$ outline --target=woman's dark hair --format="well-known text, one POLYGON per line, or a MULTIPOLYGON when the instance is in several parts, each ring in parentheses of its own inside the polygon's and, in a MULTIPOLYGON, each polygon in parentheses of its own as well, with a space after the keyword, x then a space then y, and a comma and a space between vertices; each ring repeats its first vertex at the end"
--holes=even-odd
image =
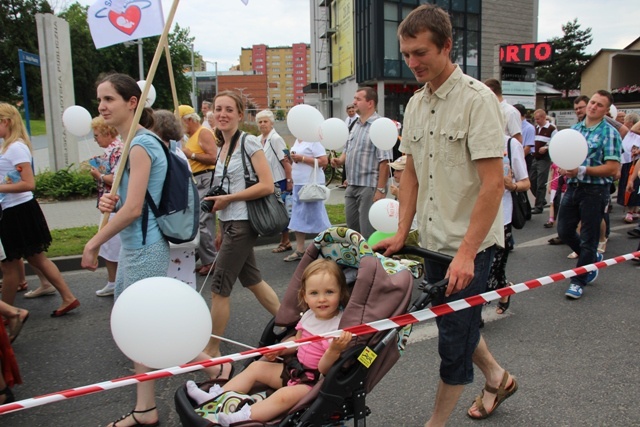
POLYGON ((184 134, 181 122, 171 111, 165 110, 156 110, 154 113, 154 125, 151 130, 157 134, 164 142, 176 141, 180 141, 184 134))
MULTIPOLYGON (((131 98, 135 97, 138 102, 141 98, 142 92, 136 81, 128 75, 120 73, 113 73, 111 74, 101 75, 96 83, 96 87, 103 83, 107 82, 111 83, 115 90, 125 101, 129 101, 131 98)), ((154 114, 152 109, 146 106, 143 110, 139 123, 142 126, 148 129, 152 128, 154 125, 154 114)))

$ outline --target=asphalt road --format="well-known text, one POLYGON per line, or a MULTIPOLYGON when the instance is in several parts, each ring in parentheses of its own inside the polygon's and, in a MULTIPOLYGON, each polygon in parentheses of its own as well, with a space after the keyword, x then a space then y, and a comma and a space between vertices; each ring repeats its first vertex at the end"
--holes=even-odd
MULTIPOLYGON (((495 303, 485 308, 487 322, 483 333, 496 359, 519 379, 519 391, 502 405, 486 424, 500 426, 640 426, 640 399, 638 351, 640 347, 638 269, 630 262, 606 268, 594 284, 587 288, 581 301, 568 300, 563 296, 568 282, 557 283, 516 295, 507 314, 498 318, 493 314, 495 303)), ((81 271, 64 273, 65 278, 83 304, 79 309, 60 319, 48 317, 59 301, 56 296, 29 300, 18 297, 16 305, 31 310, 31 317, 14 345, 25 384, 14 388, 17 398, 22 399, 131 375, 131 365, 114 344, 108 327, 112 299, 95 297, 94 292, 104 284, 106 273, 104 269, 93 273, 81 271)), ((438 380, 438 357, 432 321, 416 327, 406 353, 366 399, 372 413, 367 421, 369 426, 422 426, 430 414, 438 380)), ((135 387, 125 387, 0 416, 2 427, 66 425, 70 426, 102 426, 133 408, 135 387)), ((509 257, 508 276, 515 283, 573 268, 576 262, 565 257, 571 251, 565 246, 550 246, 545 242, 555 232, 541 227, 547 215, 538 215, 522 230, 515 230, 517 248, 509 257)), ((256 344, 269 316, 248 292, 237 285, 232 295, 232 315, 226 336, 249 345, 256 344)), ((272 254, 269 247, 257 248, 257 258, 265 278, 281 297, 297 265, 282 262, 283 254, 272 254)), ((162 426, 180 426, 173 402, 174 391, 188 379, 205 379, 202 373, 193 373, 158 381, 156 386, 162 426)), ((633 226, 622 224, 619 208, 612 214, 613 231, 605 258, 630 252, 637 247, 638 239, 628 239, 625 232, 633 226)), ((482 374, 477 370, 477 380, 466 388, 449 424, 453 426, 477 426, 479 422, 467 419, 466 410, 483 386, 482 374)), ((240 348, 223 343, 223 353, 239 352, 240 348)), ((206 288, 203 294, 208 302, 209 294, 206 288)), ((36 286, 34 279, 30 278, 30 287, 36 286)))

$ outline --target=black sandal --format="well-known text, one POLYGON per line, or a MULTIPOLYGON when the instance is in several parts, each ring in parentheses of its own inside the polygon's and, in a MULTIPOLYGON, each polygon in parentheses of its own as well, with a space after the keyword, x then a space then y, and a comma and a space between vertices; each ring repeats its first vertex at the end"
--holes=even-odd
POLYGON ((6 404, 15 402, 15 397, 11 389, 7 386, 2 390, 0 390, 0 396, 5 396, 5 400, 2 402, 0 402, 0 404, 6 404))
POLYGON ((113 422, 113 427, 118 427, 117 423, 125 419, 130 416, 136 424, 135 424, 130 427, 141 427, 145 426, 150 427, 156 427, 160 425, 159 421, 149 424, 141 424, 135 416, 135 414, 141 414, 149 412, 157 409, 157 407, 155 406, 151 408, 143 411, 139 411, 133 410, 127 414, 122 416, 121 418, 113 422))
MULTIPOLYGON (((503 302, 499 300, 497 304, 496 311, 497 314, 500 315, 504 314, 508 309, 510 305, 510 299, 511 295, 509 295, 506 302, 503 302)), ((513 286, 513 283, 509 281, 508 286, 513 286)))

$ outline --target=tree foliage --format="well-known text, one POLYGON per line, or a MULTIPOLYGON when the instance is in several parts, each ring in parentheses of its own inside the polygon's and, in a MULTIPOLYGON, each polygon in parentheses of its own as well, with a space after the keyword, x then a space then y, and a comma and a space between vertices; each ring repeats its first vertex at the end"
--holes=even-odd
MULTIPOLYGON (((98 115, 95 84, 100 74, 112 72, 126 73, 139 80, 138 45, 127 46, 119 44, 98 50, 93 43, 87 21, 88 6, 83 6, 77 2, 70 4, 66 1, 52 0, 55 5, 63 6, 59 16, 69 22, 72 58, 74 89, 76 104, 85 107, 94 115, 98 115)), ((50 3, 45 0, 0 0, 0 54, 2 58, 0 62, 0 100, 16 104, 20 102, 22 95, 20 91, 21 81, 18 58, 18 49, 33 53, 39 54, 35 13, 55 13, 50 3)), ((176 25, 168 37, 174 76, 178 97, 180 103, 189 103, 190 79, 183 74, 181 67, 191 61, 190 44, 194 41, 187 30, 176 25)), ((164 53, 158 66, 153 82, 157 95, 153 107, 173 110, 173 101, 167 63, 164 53)), ((40 117, 44 114, 40 67, 25 64, 31 117, 40 117)), ((144 74, 148 73, 160 36, 143 39, 144 74)))
POLYGON ((555 48, 555 54, 553 63, 537 68, 537 74, 539 79, 553 85, 555 89, 564 91, 566 97, 570 90, 580 89, 580 75, 583 68, 590 59, 592 55, 586 53, 586 49, 592 42, 591 27, 582 31, 576 17, 575 19, 562 26, 563 36, 553 38, 548 40, 555 48))
MULTIPOLYGON (((39 13, 52 13, 52 8, 46 0, 1 0, 0 5, 0 58, 0 100, 16 104, 20 102, 22 98, 21 85, 22 87, 18 55, 18 49, 34 54, 38 54, 38 42, 35 15, 39 13)), ((25 64, 25 70, 28 98, 31 111, 35 117, 43 115, 42 85, 39 67, 25 64)))

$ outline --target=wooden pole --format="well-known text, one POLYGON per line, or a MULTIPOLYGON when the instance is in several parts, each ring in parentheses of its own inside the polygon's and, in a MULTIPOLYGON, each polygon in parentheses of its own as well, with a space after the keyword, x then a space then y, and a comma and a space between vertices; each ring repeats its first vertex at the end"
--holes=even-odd
POLYGON ((164 47, 166 59, 167 60, 168 72, 173 100, 174 106, 174 112, 179 120, 180 119, 178 110, 179 104, 175 82, 172 64, 172 60, 170 54, 170 50, 168 42, 168 39, 167 39, 164 47))
MULTIPOLYGON (((158 44, 146 78, 146 83, 136 109, 132 123, 124 145, 122 154, 119 163, 120 165, 114 178, 110 194, 116 194, 124 172, 129 153, 131 141, 135 135, 139 121, 143 111, 150 88, 156 72, 163 49, 168 43, 168 33, 171 27, 179 1, 180 0, 174 0, 158 44)), ((109 214, 104 213, 100 227, 101 228, 108 222, 109 214)))

